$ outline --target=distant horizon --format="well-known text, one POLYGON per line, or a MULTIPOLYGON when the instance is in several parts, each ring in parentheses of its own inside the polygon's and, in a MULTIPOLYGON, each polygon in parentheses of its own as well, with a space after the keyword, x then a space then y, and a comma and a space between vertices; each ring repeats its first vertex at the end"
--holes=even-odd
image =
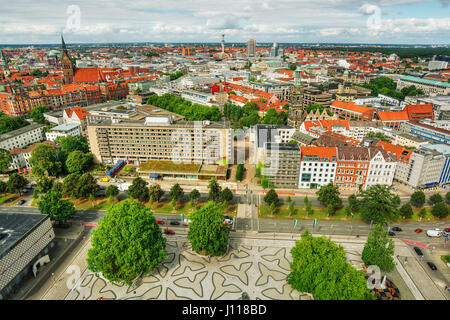
MULTIPOLYGON (((296 46, 337 46, 335 47, 344 46, 375 47, 381 46, 386 47, 413 47, 417 46, 434 47, 450 47, 450 44, 404 43, 361 43, 353 42, 355 43, 347 42, 280 42, 274 41, 272 42, 255 42, 259 45, 271 45, 274 43, 281 45, 296 46)), ((153 41, 147 41, 115 42, 70 42, 65 39, 66 44, 68 47, 82 45, 130 45, 149 44, 166 45, 164 44, 173 45, 209 45, 220 46, 221 42, 203 42, 197 41, 187 42, 153 41)), ((61 42, 57 43, 0 43, 0 47, 16 46, 61 46, 61 42)), ((226 47, 234 44, 246 46, 246 42, 225 42, 226 47)))

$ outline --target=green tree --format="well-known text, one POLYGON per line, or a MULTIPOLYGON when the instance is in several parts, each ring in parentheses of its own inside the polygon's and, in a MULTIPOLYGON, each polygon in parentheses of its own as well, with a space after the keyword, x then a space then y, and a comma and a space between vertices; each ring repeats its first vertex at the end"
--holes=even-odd
POLYGON ((193 189, 190 193, 189 196, 191 208, 192 206, 193 208, 200 197, 201 196, 199 191, 197 189, 193 189))
POLYGON ((208 200, 214 201, 215 202, 220 202, 221 188, 218 183, 216 178, 212 178, 208 186, 209 190, 208 196, 208 200))
POLYGON ((288 206, 289 216, 295 215, 296 214, 296 210, 293 202, 291 201, 288 206))
POLYGON ((7 184, 8 186, 8 190, 13 193, 17 193, 22 194, 21 190, 26 186, 29 184, 28 180, 21 175, 17 173, 13 173, 9 178, 7 184))
POLYGON ((243 177, 244 168, 243 164, 239 164, 237 165, 236 174, 236 180, 238 181, 242 181, 243 177))
POLYGON ((431 195, 428 200, 429 204, 434 206, 435 205, 440 202, 443 202, 444 201, 442 196, 440 194, 436 193, 436 194, 431 195))
POLYGON ((148 188, 146 186, 145 182, 142 178, 138 177, 134 179, 133 178, 132 185, 128 187, 127 193, 130 197, 134 199, 138 199, 140 201, 145 202, 149 201, 150 197, 150 193, 148 188))
POLYGON ((440 219, 445 218, 449 215, 449 206, 442 201, 437 203, 432 207, 431 212, 431 214, 435 217, 440 219))
POLYGON ((0 134, 3 134, 29 125, 30 123, 20 117, 12 117, 0 112, 0 134))
POLYGON ((93 155, 90 153, 84 153, 80 151, 77 150, 72 152, 68 155, 66 162, 65 162, 67 170, 70 173, 78 173, 80 174, 84 172, 89 168, 93 161, 93 155))
POLYGON ((159 202, 162 197, 164 193, 159 184, 152 184, 149 189, 149 196, 152 200, 154 202, 159 202))
POLYGON ((124 283, 131 287, 133 280, 142 274, 145 275, 154 270, 166 257, 166 240, 162 235, 161 230, 157 224, 155 218, 149 209, 140 203, 128 199, 117 204, 112 205, 108 208, 107 213, 99 222, 97 228, 92 233, 92 247, 88 252, 88 256, 87 261, 89 270, 97 274, 101 272, 106 279, 113 283, 124 283))
POLYGON ((105 196, 109 198, 112 197, 117 197, 119 194, 119 190, 117 186, 115 185, 110 185, 106 188, 105 192, 105 196))
POLYGON ((42 124, 49 124, 49 123, 45 118, 43 114, 49 111, 48 107, 44 105, 39 105, 31 110, 29 114, 29 115, 33 120, 35 122, 42 124))
POLYGON ((268 205, 272 205, 270 204, 274 203, 276 207, 277 203, 278 205, 279 199, 278 194, 276 193, 274 189, 270 189, 266 195, 265 195, 264 200, 268 205))
POLYGON ((65 222, 72 217, 75 212, 76 211, 72 202, 67 200, 61 200, 62 196, 61 192, 50 191, 42 196, 38 204, 39 211, 43 214, 49 215, 51 221, 56 221, 60 224, 65 222))
POLYGON ((78 183, 80 176, 76 174, 70 174, 64 178, 62 185, 62 192, 64 196, 75 197, 77 196, 77 189, 78 183))
POLYGON ((34 188, 32 198, 35 199, 39 198, 38 191, 35 189, 34 188))
POLYGON ((7 171, 8 171, 10 164, 12 160, 12 157, 8 150, 2 149, 0 149, 0 172, 4 173, 7 171))
POLYGON ((349 209, 350 209, 352 213, 358 212, 360 208, 360 205, 359 200, 358 200, 356 195, 354 194, 353 194, 348 197, 349 209))
POLYGON ((170 198, 176 202, 180 201, 184 195, 184 191, 183 190, 178 183, 174 185, 173 185, 170 190, 169 193, 170 198))
POLYGON ((450 190, 448 193, 447 191, 445 198, 448 203, 450 203, 450 190))
POLYGON ((40 144, 34 148, 31 152, 31 156, 29 162, 32 166, 33 173, 34 173, 40 176, 47 175, 56 176, 62 171, 63 165, 58 158, 58 151, 54 146, 44 144, 40 144))
POLYGON ((53 182, 52 191, 54 191, 58 192, 63 193, 63 186, 62 182, 56 181, 53 182))
POLYGON ((330 215, 334 214, 337 208, 338 207, 342 205, 342 201, 339 196, 340 194, 339 190, 337 186, 333 186, 333 185, 332 181, 330 183, 326 185, 321 187, 316 193, 318 196, 318 201, 320 201, 323 205, 327 207, 327 210, 330 215))
POLYGON ((367 285, 364 272, 356 270, 352 265, 347 263, 344 248, 324 236, 320 237, 314 237, 306 230, 301 237, 301 240, 296 242, 295 246, 291 249, 292 258, 291 271, 286 280, 287 283, 294 289, 301 292, 308 292, 312 294, 315 300, 370 300, 375 299, 367 285))
POLYGON ((306 197, 305 195, 304 200, 305 207, 308 206, 309 202, 309 200, 307 196, 306 197))
POLYGON ((3 194, 7 192, 8 190, 8 183, 4 181, 0 181, 0 194, 3 194))
POLYGON ((189 227, 188 238, 194 251, 203 255, 210 255, 219 256, 225 253, 228 246, 230 228, 228 224, 224 224, 224 209, 222 205, 214 202, 209 202, 207 205, 197 210, 190 215, 192 221, 189 227))
POLYGON ((98 185, 95 178, 90 173, 86 173, 79 177, 76 189, 76 197, 82 197, 86 198, 90 196, 90 195, 94 195, 99 189, 98 185))
POLYGON ((426 200, 426 197, 424 192, 422 191, 415 191, 411 196, 410 201, 413 206, 417 207, 421 207, 425 204, 426 200))
POLYGON ((398 212, 398 208, 400 204, 400 200, 398 196, 390 192, 386 186, 382 185, 373 185, 366 190, 361 192, 360 209, 361 215, 365 220, 369 221, 373 220, 375 224, 376 223, 385 223, 391 220, 396 216, 398 212))
POLYGON ((94 204, 95 198, 93 194, 90 194, 89 197, 89 199, 88 199, 91 204, 92 207, 94 207, 94 204))
POLYGON ((392 271, 395 267, 395 263, 393 259, 394 251, 394 241, 389 237, 388 233, 381 224, 377 224, 375 228, 369 233, 368 238, 362 253, 362 259, 366 266, 375 265, 379 267, 382 271, 388 272, 392 271))
POLYGON ((269 182, 267 178, 263 176, 261 176, 261 185, 263 188, 264 189, 268 188, 269 184, 269 182))
POLYGON ((411 218, 413 215, 413 210, 411 205, 409 202, 400 207, 399 212, 400 216, 407 219, 411 218))
POLYGON ((58 137, 55 141, 55 143, 61 146, 61 150, 67 154, 69 154, 74 151, 80 151, 84 153, 88 153, 89 151, 89 145, 86 137, 82 135, 81 135, 76 136, 58 137))
POLYGON ((227 202, 227 203, 233 200, 233 196, 234 198, 232 191, 228 188, 227 187, 221 191, 221 194, 220 199, 223 201, 227 202))
POLYGON ((423 217, 421 218, 424 219, 427 217, 428 213, 428 212, 426 208, 422 208, 419 212, 419 216, 423 217))
POLYGON ((49 178, 45 176, 41 176, 38 180, 36 186, 37 191, 40 193, 46 193, 53 188, 54 179, 49 178))

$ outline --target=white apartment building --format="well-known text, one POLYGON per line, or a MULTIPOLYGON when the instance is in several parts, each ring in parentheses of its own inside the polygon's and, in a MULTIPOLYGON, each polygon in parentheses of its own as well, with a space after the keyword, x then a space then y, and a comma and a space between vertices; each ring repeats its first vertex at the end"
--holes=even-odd
POLYGON ((75 123, 71 124, 63 124, 50 129, 50 131, 46 133, 46 139, 50 141, 55 141, 56 137, 61 137, 74 136, 81 135, 81 128, 79 124, 73 124, 75 123))
POLYGON ((315 147, 301 146, 301 154, 300 171, 298 185, 299 189, 319 188, 330 183, 330 182, 334 183, 337 166, 337 147, 315 147))
POLYGON ((41 142, 44 138, 43 131, 45 125, 39 124, 32 124, 22 128, 0 135, 0 148, 9 151, 15 148, 22 148, 29 145, 37 142, 41 142))
POLYGON ((365 190, 372 186, 378 184, 389 186, 391 186, 393 181, 397 165, 394 157, 390 155, 386 152, 383 152, 378 149, 370 148, 370 154, 371 158, 368 171, 365 186, 365 190))

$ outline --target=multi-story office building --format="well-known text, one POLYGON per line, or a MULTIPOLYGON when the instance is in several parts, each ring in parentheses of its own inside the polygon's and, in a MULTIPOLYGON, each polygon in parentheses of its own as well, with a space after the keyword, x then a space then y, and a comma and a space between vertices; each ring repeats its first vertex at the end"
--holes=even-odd
POLYGON ((337 147, 317 147, 301 146, 301 154, 300 173, 298 183, 298 188, 302 189, 319 188, 335 180, 335 177, 337 165, 337 147))
POLYGON ((264 158, 264 166, 262 174, 276 187, 287 188, 297 188, 299 176, 300 150, 299 146, 297 144, 281 143, 282 144, 274 143, 266 143, 264 149, 265 153, 264 158))
POLYGON ((247 56, 250 57, 254 57, 256 54, 256 41, 253 39, 251 39, 247 41, 247 56))
POLYGON ((44 138, 43 130, 46 125, 38 124, 32 124, 22 128, 0 135, 0 149, 4 149, 8 151, 15 148, 22 148, 29 145, 37 142, 41 142, 44 138))
POLYGON ((90 124, 87 128, 87 133, 91 152, 94 156, 94 161, 98 163, 114 163, 120 160, 133 164, 139 164, 151 160, 159 160, 204 163, 218 163, 231 157, 233 141, 232 133, 228 122, 213 122, 207 121, 199 122, 181 121, 175 122, 171 115, 153 115, 141 120, 123 120, 119 119, 105 120, 90 124))
POLYGON ((308 88, 304 88, 303 97, 303 106, 305 107, 310 105, 311 104, 321 104, 327 107, 331 105, 332 101, 332 95, 327 93, 322 93, 322 91, 318 89, 309 87, 308 88))
POLYGON ((426 149, 429 149, 434 150, 444 155, 445 159, 442 171, 438 181, 439 185, 444 185, 449 183, 450 181, 450 145, 444 144, 430 144, 426 146, 426 149))
POLYGON ((432 80, 429 80, 417 77, 402 75, 397 82, 397 90, 401 90, 402 88, 411 86, 412 85, 419 89, 422 89, 426 95, 430 95, 434 96, 439 95, 450 95, 450 83, 432 80))
POLYGON ((339 101, 335 101, 331 104, 330 108, 332 112, 337 114, 340 119, 349 120, 357 120, 372 121, 375 109, 357 105, 352 102, 347 103, 339 101))
MULTIPOLYGON (((0 300, 7 298, 26 276, 33 272, 36 274, 38 266, 35 264, 39 259, 50 254, 50 249, 55 246, 53 242, 55 235, 49 216, 40 214, 1 213, 0 218, 0 300)), ((47 262, 51 258, 48 257, 47 262)))
POLYGON ((407 168, 407 173, 405 177, 403 177, 396 175, 397 180, 413 188, 421 188, 434 186, 439 184, 440 179, 446 159, 446 157, 441 153, 435 150, 423 147, 414 151, 410 157, 409 165, 407 168))
POLYGON ((441 143, 450 144, 450 131, 422 123, 418 121, 410 121, 402 124, 400 130, 407 133, 415 136, 420 137, 434 143, 441 143))
POLYGON ((251 160, 256 164, 263 159, 264 155, 264 147, 266 143, 288 143, 292 137, 295 132, 295 128, 289 126, 281 125, 259 124, 252 127, 250 135, 250 142, 253 143, 253 155, 250 156, 251 160))

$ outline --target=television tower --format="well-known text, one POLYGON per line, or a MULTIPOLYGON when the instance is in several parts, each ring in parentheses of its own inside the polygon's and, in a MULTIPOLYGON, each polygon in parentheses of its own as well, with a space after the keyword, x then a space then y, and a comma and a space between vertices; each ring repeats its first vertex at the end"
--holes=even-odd
POLYGON ((224 54, 224 47, 225 43, 224 38, 224 34, 222 34, 222 39, 221 43, 222 49, 222 54, 224 54))

